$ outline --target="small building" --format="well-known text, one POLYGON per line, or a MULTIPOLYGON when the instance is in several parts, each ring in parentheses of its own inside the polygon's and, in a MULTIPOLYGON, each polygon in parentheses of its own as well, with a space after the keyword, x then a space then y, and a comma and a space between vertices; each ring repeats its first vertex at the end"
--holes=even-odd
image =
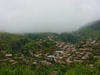
POLYGON ((12 59, 8 61, 12 63, 16 61, 12 59))
POLYGON ((53 55, 50 55, 46 57, 50 58, 55 58, 55 56, 53 55))
POLYGON ((82 60, 78 59, 79 60, 75 59, 74 62, 82 62, 82 60))
POLYGON ((84 55, 86 53, 82 52, 81 51, 80 55, 84 55))
POLYGON ((63 53, 63 51, 56 51, 56 53, 63 53))
POLYGON ((44 65, 51 65, 52 63, 45 60, 40 62, 44 65))
POLYGON ((89 52, 89 50, 85 48, 82 49, 81 47, 80 51, 85 52, 89 52))
POLYGON ((65 43, 63 42, 61 43, 60 43, 59 47, 62 48, 65 43))
POLYGON ((8 57, 12 57, 12 54, 7 54, 4 56, 8 57))
POLYGON ((69 46, 67 45, 66 45, 62 48, 65 49, 69 46))
POLYGON ((87 57, 89 56, 85 55, 80 59, 85 60, 89 58, 87 57))

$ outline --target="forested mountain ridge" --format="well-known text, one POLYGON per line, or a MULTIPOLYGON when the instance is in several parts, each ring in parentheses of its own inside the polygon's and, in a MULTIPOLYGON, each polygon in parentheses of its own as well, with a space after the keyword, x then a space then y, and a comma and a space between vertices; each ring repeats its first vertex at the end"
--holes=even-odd
POLYGON ((57 39, 61 41, 73 43, 80 42, 82 40, 84 40, 90 38, 100 38, 100 20, 93 22, 86 25, 87 26, 82 27, 78 30, 73 32, 67 33, 69 32, 65 32, 57 35, 56 38, 57 39))
POLYGON ((88 24, 87 26, 83 27, 77 31, 78 34, 88 37, 100 37, 100 20, 93 22, 88 24))

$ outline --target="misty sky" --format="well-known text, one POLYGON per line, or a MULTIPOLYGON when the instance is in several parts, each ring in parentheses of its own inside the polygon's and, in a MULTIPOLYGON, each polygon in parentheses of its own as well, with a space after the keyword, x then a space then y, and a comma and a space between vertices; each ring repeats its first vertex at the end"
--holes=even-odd
POLYGON ((75 30, 83 26, 89 22, 95 21, 100 19, 100 0, 0 0, 0 30, 2 30, 12 32, 65 32, 75 30))

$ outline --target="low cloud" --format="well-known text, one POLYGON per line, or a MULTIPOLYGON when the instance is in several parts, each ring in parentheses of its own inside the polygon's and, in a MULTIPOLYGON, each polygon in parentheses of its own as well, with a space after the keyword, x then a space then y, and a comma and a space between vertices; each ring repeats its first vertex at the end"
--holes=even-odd
POLYGON ((100 0, 0 0, 0 30, 2 30, 10 32, 64 32, 71 31, 75 30, 88 23, 89 22, 91 22, 100 19, 100 0))

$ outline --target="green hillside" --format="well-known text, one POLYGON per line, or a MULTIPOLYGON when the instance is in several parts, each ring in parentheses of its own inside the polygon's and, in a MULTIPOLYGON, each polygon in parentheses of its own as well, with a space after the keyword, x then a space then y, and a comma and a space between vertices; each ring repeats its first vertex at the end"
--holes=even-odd
POLYGON ((36 33, 18 34, 13 34, 5 32, 0 32, 0 75, 100 75, 100 38, 99 40, 100 34, 100 21, 96 21, 96 22, 91 23, 86 26, 75 32, 68 33, 66 32, 60 34, 56 33, 36 33), (91 39, 94 38, 97 37, 96 39, 91 39))
POLYGON ((72 43, 76 43, 81 41, 79 40, 82 40, 90 38, 99 38, 100 36, 100 20, 93 22, 88 24, 85 26, 74 32, 69 32, 71 33, 66 32, 59 34, 55 35, 54 40, 59 41, 67 42, 72 43))
POLYGON ((89 24, 87 24, 89 25, 82 28, 79 30, 78 29, 78 34, 80 34, 80 36, 91 37, 100 37, 100 20, 93 22, 89 24))

